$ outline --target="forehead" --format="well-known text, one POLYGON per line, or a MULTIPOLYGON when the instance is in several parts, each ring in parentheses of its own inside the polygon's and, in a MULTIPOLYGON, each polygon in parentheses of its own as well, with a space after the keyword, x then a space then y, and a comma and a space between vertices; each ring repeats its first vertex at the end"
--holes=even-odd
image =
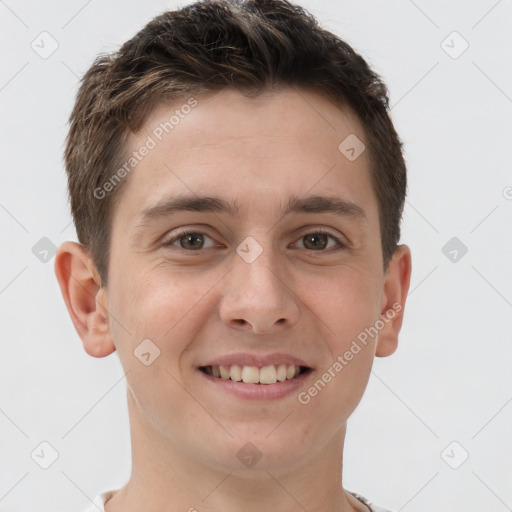
MULTIPOLYGON (((181 143, 185 142, 185 147, 206 152, 214 145, 223 145, 224 150, 265 146, 265 157, 293 156, 285 151, 292 145, 294 153, 317 159, 321 157, 334 161, 339 155, 338 145, 348 134, 357 134, 361 141, 365 139, 363 126, 355 113, 347 106, 335 107, 328 99, 317 93, 290 87, 284 87, 274 90, 267 90, 255 97, 248 97, 231 88, 182 99, 171 104, 161 103, 155 108, 140 134, 132 139, 131 146, 149 134, 159 142, 176 143, 174 150, 180 153, 181 143), (231 143, 236 140, 236 146, 231 143), (299 140, 302 146, 297 146, 299 140)), ((241 157, 257 158, 258 154, 236 154, 241 157)))
POLYGON ((357 159, 350 160, 342 151, 344 142, 354 137, 363 148, 366 140, 362 124, 350 109, 334 107, 326 98, 314 92, 291 88, 264 92, 256 97, 247 97, 237 91, 226 89, 220 92, 203 94, 170 103, 162 103, 155 108, 142 130, 128 139, 128 156, 145 145, 151 148, 130 173, 122 195, 130 201, 120 201, 120 207, 136 221, 137 215, 170 194, 222 195, 232 198, 240 207, 243 216, 249 208, 263 208, 261 216, 271 214, 267 204, 274 199, 282 206, 291 196, 300 197, 310 192, 316 195, 339 193, 343 199, 356 203, 366 203, 366 208, 375 209, 369 174, 369 163, 367 152, 363 151, 357 159))

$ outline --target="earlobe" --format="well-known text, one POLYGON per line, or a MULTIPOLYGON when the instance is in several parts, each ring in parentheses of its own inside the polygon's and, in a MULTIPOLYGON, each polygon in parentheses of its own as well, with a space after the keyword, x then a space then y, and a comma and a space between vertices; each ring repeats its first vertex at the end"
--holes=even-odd
POLYGON ((410 248, 406 245, 399 245, 396 250, 386 272, 381 311, 381 319, 383 327, 380 331, 376 351, 376 356, 381 357, 385 357, 391 355, 396 351, 398 344, 398 336, 402 325, 406 299, 408 293, 412 268, 411 255, 410 248))
POLYGON ((54 270, 68 311, 74 326, 83 343, 85 351, 93 357, 104 357, 112 353, 115 349, 110 330, 109 316, 106 304, 106 288, 101 288, 99 277, 91 258, 84 246, 74 242, 64 242, 59 248, 55 260, 54 270))

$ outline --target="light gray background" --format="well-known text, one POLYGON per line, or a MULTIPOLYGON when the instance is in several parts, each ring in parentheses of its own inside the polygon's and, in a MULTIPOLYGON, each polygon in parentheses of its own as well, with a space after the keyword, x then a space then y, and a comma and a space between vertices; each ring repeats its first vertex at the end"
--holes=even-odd
MULTIPOLYGON (((511 239, 512 183, 510 146, 512 131, 512 4, 511 0, 451 1, 306 1, 301 2, 327 27, 350 42, 384 78, 390 89, 393 120, 405 144, 409 175, 409 190, 404 217, 402 242, 412 247, 413 273, 399 349, 392 357, 376 360, 367 392, 349 423, 344 464, 345 486, 394 511, 504 511, 512 508, 512 349, 510 326, 512 307, 511 239), (454 263, 442 251, 442 247, 455 235, 469 250, 454 263), (470 47, 456 59, 464 42, 451 32, 457 31, 470 47), (469 457, 457 470, 456 466, 467 450, 469 457)), ((87 356, 69 318, 54 275, 53 258, 44 264, 31 250, 43 236, 57 244, 76 237, 68 209, 62 150, 78 80, 98 53, 115 49, 158 13, 187 2, 155 1, 0 1, 1 72, 0 77, 1 161, 0 216, 1 244, 0 287, 1 337, 0 381, 0 511, 84 510, 99 492, 124 485, 130 474, 130 450, 124 376, 116 354, 100 360, 87 356), (45 471, 30 456, 46 440, 58 453, 58 459, 45 471), (57 50, 44 60, 30 44, 50 49, 50 40, 40 41, 45 30, 59 43, 57 50)))

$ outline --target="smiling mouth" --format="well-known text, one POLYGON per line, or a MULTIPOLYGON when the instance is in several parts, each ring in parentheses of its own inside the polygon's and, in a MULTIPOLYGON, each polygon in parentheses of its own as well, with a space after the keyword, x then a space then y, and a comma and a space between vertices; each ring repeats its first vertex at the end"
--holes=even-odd
POLYGON ((300 375, 311 371, 312 369, 308 367, 302 366, 281 364, 277 365, 270 365, 262 367, 252 366, 245 366, 233 364, 234 365, 226 365, 204 366, 198 367, 202 372, 219 379, 229 380, 251 384, 258 384, 267 385, 294 379, 300 375))

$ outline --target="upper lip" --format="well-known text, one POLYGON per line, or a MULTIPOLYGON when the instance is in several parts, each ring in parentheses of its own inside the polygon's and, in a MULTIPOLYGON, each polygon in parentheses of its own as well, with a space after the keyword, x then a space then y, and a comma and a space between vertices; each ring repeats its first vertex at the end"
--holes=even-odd
POLYGON ((242 366, 251 366, 262 367, 270 365, 277 365, 282 364, 300 366, 311 368, 311 366, 307 364, 302 360, 292 355, 281 353, 274 353, 263 355, 255 355, 247 353, 235 353, 228 355, 220 356, 210 360, 199 366, 227 366, 235 364, 242 366))

